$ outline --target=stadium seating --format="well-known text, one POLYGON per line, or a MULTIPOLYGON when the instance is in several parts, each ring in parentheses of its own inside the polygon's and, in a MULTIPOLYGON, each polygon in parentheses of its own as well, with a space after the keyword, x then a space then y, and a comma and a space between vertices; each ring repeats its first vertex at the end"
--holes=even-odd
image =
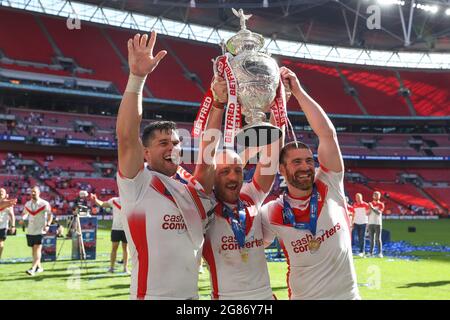
POLYGON ((398 91, 400 87, 399 83, 392 71, 365 68, 367 69, 345 67, 345 69, 342 69, 342 74, 347 78, 349 85, 355 88, 362 103, 369 115, 382 115, 386 116, 393 115, 411 115, 405 102, 404 98, 400 96, 398 91))
MULTIPOLYGON (((358 98, 369 115, 392 115, 407 116, 412 115, 403 97, 398 92, 400 85, 393 70, 378 68, 342 66, 337 69, 336 65, 312 63, 285 57, 276 57, 280 65, 284 65, 294 70, 298 75, 307 92, 330 114, 341 114, 360 115, 364 113, 350 94, 346 92, 345 86, 338 69, 351 87, 356 90, 358 98)), ((133 31, 85 22, 81 29, 68 30, 64 19, 51 16, 40 16, 39 18, 55 43, 65 57, 72 58, 79 66, 92 72, 77 75, 85 78, 108 81, 113 81, 120 93, 124 90, 128 74, 126 63, 127 53, 126 42, 136 32, 133 31), (85 54, 88 47, 89 54, 85 54), (113 44, 108 41, 108 36, 113 44)), ((199 102, 208 86, 212 73, 210 59, 220 54, 219 47, 160 35, 155 52, 167 46, 169 53, 148 80, 146 86, 155 98, 199 102), (199 77, 200 85, 192 78, 194 74, 199 77)), ((0 11, 0 49, 8 58, 38 63, 32 66, 15 63, 0 62, 0 67, 11 69, 69 76, 67 71, 58 70, 51 58, 56 55, 49 41, 41 29, 32 14, 3 8, 0 11), (27 46, 34 50, 23 50, 21 46, 16 45, 16 39, 27 39, 27 46)), ((450 101, 447 83, 450 79, 450 72, 398 71, 404 84, 411 92, 410 98, 417 115, 426 116, 450 116, 450 101)), ((290 110, 301 111, 294 98, 287 104, 290 110)))
POLYGON ((83 77, 107 81, 114 80, 120 92, 124 91, 128 77, 126 72, 123 68, 120 60, 100 31, 99 27, 83 23, 83 27, 80 29, 69 30, 66 26, 66 20, 62 19, 46 17, 41 17, 42 21, 50 34, 62 52, 64 56, 73 58, 77 64, 81 67, 92 70, 93 74, 83 74, 83 77), (85 49, 89 50, 88 54, 85 49))
POLYGON ((448 89, 450 78, 450 73, 446 72, 408 71, 401 71, 400 73, 405 85, 411 92, 411 99, 417 114, 423 116, 448 116, 450 113, 450 93, 448 89))
POLYGON ((416 187, 410 184, 392 183, 369 182, 368 184, 372 189, 379 190, 384 195, 388 194, 390 198, 399 202, 405 205, 413 205, 422 207, 430 209, 436 207, 436 205, 422 194, 418 190, 416 187))
POLYGON ((438 201, 441 206, 447 209, 450 209, 450 195, 449 188, 425 188, 425 191, 429 194, 436 200, 438 201))
POLYGON ((215 58, 221 54, 221 52, 217 46, 207 45, 190 41, 176 40, 166 37, 163 41, 186 66, 189 71, 195 73, 201 81, 202 86, 204 90, 208 89, 213 75, 213 71, 211 59, 215 58))
MULTIPOLYGON (((187 79, 184 75, 182 69, 171 54, 167 54, 163 61, 159 65, 148 79, 146 85, 150 90, 153 96, 157 98, 187 101, 200 101, 203 95, 202 91, 195 85, 193 81, 187 79)), ((126 45, 128 39, 132 38, 135 32, 109 28, 107 32, 125 58, 128 55, 126 45)), ((164 49, 159 40, 154 49, 155 54, 160 50, 164 49)), ((205 64, 205 68, 210 67, 209 60, 205 64)))
MULTIPOLYGON (((284 58, 281 62, 281 64, 289 68, 295 72, 308 93, 311 96, 320 104, 327 113, 334 114, 363 114, 351 96, 345 93, 344 89, 344 85, 338 74, 337 70, 333 67, 318 65, 308 64, 284 58)), ((301 111, 296 100, 293 98, 289 101, 288 106, 293 111, 301 111)))
POLYGON ((0 49, 8 58, 15 59, 38 62, 40 63, 51 64, 51 59, 54 54, 52 47, 34 19, 33 14, 29 13, 10 10, 0 9, 0 49), (18 40, 20 41, 22 45, 18 45, 18 40))

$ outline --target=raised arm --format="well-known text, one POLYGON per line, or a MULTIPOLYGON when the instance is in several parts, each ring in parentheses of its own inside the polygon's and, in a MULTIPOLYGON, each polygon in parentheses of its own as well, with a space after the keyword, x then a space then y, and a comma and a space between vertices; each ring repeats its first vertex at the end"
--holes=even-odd
POLYGON ((162 59, 168 53, 165 51, 160 51, 154 58, 153 50, 156 40, 156 32, 152 31, 149 42, 147 34, 142 35, 136 34, 133 39, 129 39, 127 44, 128 50, 128 60, 130 71, 128 83, 120 105, 117 120, 116 131, 118 142, 118 162, 119 170, 123 176, 130 178, 134 178, 142 167, 144 162, 143 146, 140 137, 140 127, 142 116, 142 93, 147 75, 151 73, 162 59))
POLYGON ((91 193, 90 198, 91 196, 91 200, 93 200, 96 204, 97 205, 103 208, 110 208, 111 206, 108 202, 99 200, 95 194, 91 193))
POLYGON ((344 168, 341 152, 338 144, 336 131, 334 126, 329 118, 319 104, 311 98, 301 86, 299 81, 294 72, 287 68, 283 67, 279 69, 283 79, 288 79, 292 94, 296 97, 305 115, 310 126, 319 139, 318 156, 319 163, 328 169, 335 172, 342 172, 344 168))
POLYGON ((377 214, 378 215, 382 214, 384 209, 384 206, 381 206, 383 207, 379 209, 375 207, 374 207, 372 203, 369 203, 370 208, 369 213, 370 211, 371 210, 377 214))
POLYGON ((208 119, 205 130, 202 134, 200 144, 197 162, 194 173, 194 177, 201 183, 204 189, 207 194, 211 193, 213 188, 214 182, 215 157, 221 136, 220 132, 224 110, 224 106, 227 100, 227 87, 225 79, 215 75, 212 86, 215 98, 208 119))
POLYGON ((0 210, 2 210, 9 207, 13 206, 17 203, 17 199, 2 199, 4 200, 0 200, 0 210))
MULTIPOLYGON (((284 127, 282 137, 278 140, 269 145, 262 147, 260 153, 259 152, 260 157, 257 165, 255 169, 254 178, 256 182, 261 188, 264 193, 269 192, 271 188, 278 170, 279 155, 284 143, 284 127)), ((275 120, 272 114, 270 121, 275 126, 275 120)))

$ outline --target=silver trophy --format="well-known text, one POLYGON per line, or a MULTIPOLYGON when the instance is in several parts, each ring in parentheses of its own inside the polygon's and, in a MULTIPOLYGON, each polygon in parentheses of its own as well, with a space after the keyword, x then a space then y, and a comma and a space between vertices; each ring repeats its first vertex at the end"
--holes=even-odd
POLYGON ((230 59, 230 65, 233 71, 237 81, 237 96, 238 100, 241 105, 241 110, 247 124, 236 136, 237 143, 244 146, 261 146, 272 143, 280 138, 282 134, 281 129, 267 122, 266 113, 270 111, 270 107, 276 96, 276 92, 279 84, 279 68, 277 62, 268 54, 260 51, 264 45, 264 38, 259 34, 247 30, 246 26, 246 22, 252 15, 245 15, 242 9, 238 11, 232 9, 234 14, 240 18, 240 22, 241 30, 226 42, 226 50, 235 56, 230 59))

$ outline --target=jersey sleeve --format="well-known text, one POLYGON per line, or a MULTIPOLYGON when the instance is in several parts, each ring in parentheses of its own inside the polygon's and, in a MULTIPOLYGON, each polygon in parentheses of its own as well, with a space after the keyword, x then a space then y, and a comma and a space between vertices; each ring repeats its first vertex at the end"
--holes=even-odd
POLYGON ((261 214, 263 238, 265 246, 267 246, 271 244, 274 240, 276 235, 270 223, 269 215, 269 211, 271 206, 271 203, 266 203, 268 204, 263 205, 260 210, 261 214))
POLYGON ((261 207, 269 192, 266 193, 262 191, 261 187, 260 187, 254 179, 252 179, 252 181, 244 184, 241 190, 241 194, 244 198, 241 200, 245 200, 245 196, 249 197, 254 204, 255 205, 259 208, 261 207))
POLYGON ((321 165, 316 171, 316 179, 318 179, 325 183, 329 188, 329 190, 335 194, 341 201, 340 205, 345 206, 346 203, 344 189, 344 171, 338 172, 334 172, 328 169, 321 165))
POLYGON ((149 185, 152 174, 150 171, 143 167, 134 178, 130 179, 125 177, 119 172, 117 174, 117 183, 120 197, 123 203, 128 203, 131 205, 135 204, 139 199, 143 197, 149 185))

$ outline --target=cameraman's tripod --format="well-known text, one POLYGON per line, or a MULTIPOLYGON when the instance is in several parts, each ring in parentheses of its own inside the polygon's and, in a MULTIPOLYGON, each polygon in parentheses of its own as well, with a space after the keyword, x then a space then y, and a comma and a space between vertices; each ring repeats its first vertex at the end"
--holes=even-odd
MULTIPOLYGON (((83 240, 81 227, 78 208, 77 208, 71 222, 70 223, 68 227, 68 231, 72 236, 72 231, 73 227, 77 236, 80 263, 82 268, 83 268, 83 261, 84 263, 84 268, 87 274, 88 274, 88 269, 87 265, 85 248, 84 244, 84 240, 83 240)), ((54 263, 53 264, 52 271, 54 268, 54 266, 59 257, 64 246, 65 241, 69 239, 65 239, 59 250, 56 258, 54 263)))

